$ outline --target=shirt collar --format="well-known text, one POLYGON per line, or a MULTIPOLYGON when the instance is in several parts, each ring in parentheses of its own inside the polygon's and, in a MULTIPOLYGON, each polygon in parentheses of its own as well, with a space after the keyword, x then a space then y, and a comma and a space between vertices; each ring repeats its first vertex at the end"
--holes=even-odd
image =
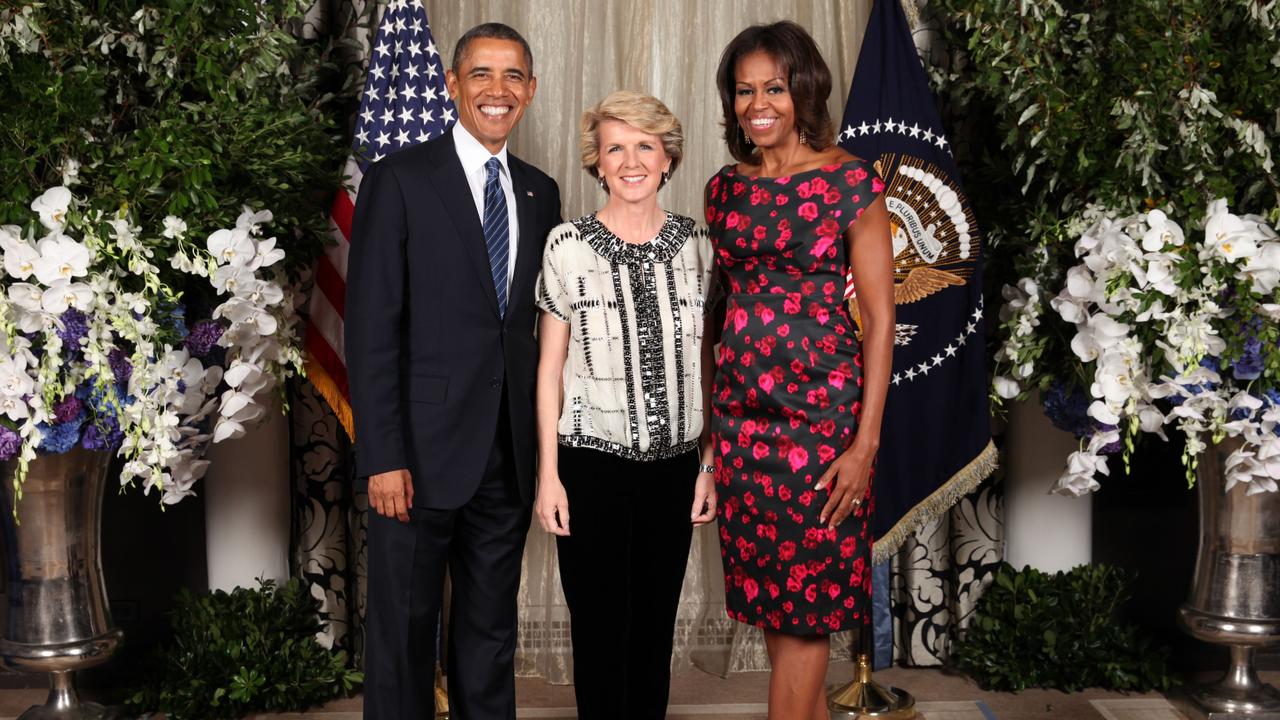
POLYGON ((453 131, 456 151, 465 173, 470 176, 483 169, 487 161, 492 157, 498 158, 502 171, 509 176, 507 146, 506 142, 496 155, 491 152, 468 132, 461 122, 455 122, 453 131))

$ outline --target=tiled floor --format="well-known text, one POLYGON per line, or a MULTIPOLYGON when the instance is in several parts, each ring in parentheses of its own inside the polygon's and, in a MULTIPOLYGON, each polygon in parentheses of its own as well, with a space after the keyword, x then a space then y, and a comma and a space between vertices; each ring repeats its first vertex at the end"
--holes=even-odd
MULTIPOLYGON (((1129 695, 1092 690, 1071 694, 1055 691, 1031 690, 1016 694, 984 692, 966 678, 937 670, 895 668, 876 674, 877 682, 907 689, 916 697, 921 720, 1187 720, 1164 698, 1157 694, 1129 695)), ((669 720, 763 720, 766 708, 767 676, 762 673, 736 674, 724 679, 698 671, 685 671, 673 677, 669 720)), ((537 678, 518 679, 519 719, 568 720, 574 719, 572 686, 552 686, 537 678)), ((359 697, 341 700, 303 714, 260 716, 259 720, 360 720, 359 697)), ((0 720, 12 720, 28 707, 44 702, 44 690, 0 690, 0 720)), ((852 667, 846 663, 834 665, 828 678, 830 684, 844 683, 851 677, 852 667)), ((1273 684, 1280 683, 1280 672, 1263 673, 1264 680, 1273 684)))

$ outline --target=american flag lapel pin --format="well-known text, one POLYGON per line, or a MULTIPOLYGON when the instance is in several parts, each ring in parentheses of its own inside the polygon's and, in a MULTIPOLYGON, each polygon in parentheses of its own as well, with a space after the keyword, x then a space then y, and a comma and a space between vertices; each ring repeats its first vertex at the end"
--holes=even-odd
POLYGON ((530 190, 526 190, 526 196, 531 198, 534 197, 534 192, 530 190))

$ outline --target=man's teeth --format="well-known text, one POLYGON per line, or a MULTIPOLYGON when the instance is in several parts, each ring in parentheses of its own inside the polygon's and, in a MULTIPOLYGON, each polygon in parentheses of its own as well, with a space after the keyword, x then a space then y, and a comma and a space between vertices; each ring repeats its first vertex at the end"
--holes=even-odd
POLYGON ((509 112, 511 108, 507 106, 481 106, 482 113, 493 117, 505 115, 509 112))

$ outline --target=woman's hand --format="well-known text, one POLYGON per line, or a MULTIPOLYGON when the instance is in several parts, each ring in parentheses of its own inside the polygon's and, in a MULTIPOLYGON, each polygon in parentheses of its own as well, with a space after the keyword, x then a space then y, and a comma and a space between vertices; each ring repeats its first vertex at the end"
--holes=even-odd
POLYGON ((691 520, 695 528, 707 524, 715 519, 717 510, 717 498, 715 489, 714 476, 707 472, 700 472, 695 482, 694 496, 691 513, 691 520))
POLYGON ((862 447, 855 443, 832 463, 816 484, 815 489, 820 490, 830 487, 830 496, 820 515, 820 521, 826 523, 833 529, 860 507, 865 498, 870 482, 871 469, 876 451, 862 447))
POLYGON ((547 532, 559 536, 569 536, 569 513, 567 493, 557 474, 543 478, 539 479, 538 488, 535 504, 535 512, 543 529, 547 532))

